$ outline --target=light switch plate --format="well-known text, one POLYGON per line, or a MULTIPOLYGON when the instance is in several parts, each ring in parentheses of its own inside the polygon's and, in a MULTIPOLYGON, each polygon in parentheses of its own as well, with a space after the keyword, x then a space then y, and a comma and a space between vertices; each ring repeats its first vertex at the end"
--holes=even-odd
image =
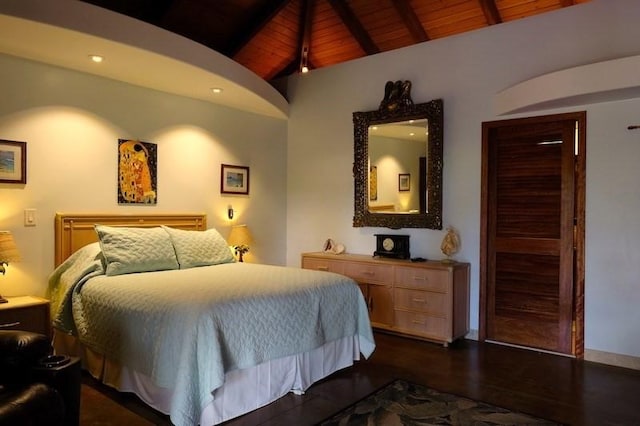
POLYGON ((37 209, 25 209, 24 214, 24 226, 37 226, 36 210, 37 209))

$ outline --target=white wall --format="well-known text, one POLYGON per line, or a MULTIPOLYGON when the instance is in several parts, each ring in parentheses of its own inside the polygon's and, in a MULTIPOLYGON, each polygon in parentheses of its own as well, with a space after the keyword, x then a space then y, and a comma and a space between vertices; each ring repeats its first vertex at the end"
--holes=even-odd
MULTIPOLYGON (((320 250, 323 240, 330 237, 345 244, 348 252, 369 254, 374 251, 374 233, 384 231, 377 228, 353 228, 353 139, 352 112, 376 109, 384 93, 384 83, 389 80, 410 80, 413 84, 412 96, 415 103, 440 98, 444 100, 444 226, 453 225, 461 234, 462 248, 456 259, 471 262, 471 329, 478 329, 481 133, 481 122, 511 117, 498 117, 493 112, 494 95, 519 82, 553 71, 640 53, 639 1, 631 0, 594 0, 590 2, 547 14, 377 55, 314 71, 289 80, 290 116, 288 146, 288 213, 287 264, 299 265, 301 252, 320 250)), ((582 110, 587 110, 587 182, 585 347, 590 350, 640 357, 640 279, 640 221, 636 218, 640 207, 638 187, 640 180, 640 133, 626 130, 628 124, 640 124, 640 98, 531 113, 527 116, 582 110)), ((411 255, 434 259, 442 258, 439 247, 444 231, 403 229, 402 233, 411 234, 411 255)))
POLYGON ((226 238, 230 223, 226 218, 227 206, 231 203, 237 212, 233 223, 247 223, 256 241, 247 257, 247 261, 277 264, 285 264, 286 208, 286 121, 266 117, 159 92, 0 54, 0 139, 27 141, 27 185, 0 184, 0 229, 12 230, 22 255, 22 262, 9 265, 7 274, 0 278, 0 295, 44 294, 47 278, 53 269, 53 219, 56 212, 79 213, 84 212, 142 214, 165 213, 207 213, 208 227, 216 227, 226 238), (131 138, 156 143, 158 147, 158 203, 154 206, 121 206, 117 204, 117 138, 131 138), (220 195, 220 163, 250 166, 250 195, 220 195), (23 227, 23 211, 27 208, 37 208, 38 225, 34 227, 23 227))

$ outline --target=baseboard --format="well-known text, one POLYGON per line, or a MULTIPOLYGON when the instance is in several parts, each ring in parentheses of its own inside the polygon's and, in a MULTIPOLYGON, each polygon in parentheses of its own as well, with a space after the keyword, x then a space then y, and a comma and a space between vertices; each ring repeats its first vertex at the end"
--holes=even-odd
POLYGON ((638 370, 640 370, 640 357, 631 356, 595 350, 585 349, 584 360, 590 361, 614 366, 638 370))
MULTIPOLYGON (((595 350, 585 349, 584 356, 584 360, 594 362, 605 364, 618 367, 640 370, 640 357, 636 357, 632 356, 595 350)), ((478 340, 478 330, 471 329, 464 338, 471 340, 478 340)))

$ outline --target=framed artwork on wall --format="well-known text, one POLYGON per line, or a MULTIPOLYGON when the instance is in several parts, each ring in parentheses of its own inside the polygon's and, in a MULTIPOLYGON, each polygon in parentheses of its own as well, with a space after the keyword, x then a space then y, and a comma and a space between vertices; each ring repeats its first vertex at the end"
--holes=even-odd
POLYGON ((26 142, 4 140, 0 139, 0 183, 9 183, 26 184, 26 142))
POLYGON ((399 174, 398 189, 398 191, 402 192, 406 191, 410 191, 410 174, 399 174))
POLYGON ((153 143, 124 139, 118 139, 118 204, 148 204, 153 205, 157 204, 157 145, 153 143))
POLYGON ((221 167, 221 193, 228 194, 238 194, 249 195, 249 167, 232 165, 222 164, 221 167))

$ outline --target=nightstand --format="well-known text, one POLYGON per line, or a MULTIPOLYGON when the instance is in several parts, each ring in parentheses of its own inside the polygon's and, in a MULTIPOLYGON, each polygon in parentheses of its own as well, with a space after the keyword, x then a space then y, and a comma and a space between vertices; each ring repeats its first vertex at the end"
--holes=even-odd
POLYGON ((50 315, 50 307, 49 300, 43 298, 31 296, 20 296, 18 297, 6 297, 8 303, 0 304, 0 330, 21 330, 34 332, 43 334, 50 336, 51 332, 50 315))

